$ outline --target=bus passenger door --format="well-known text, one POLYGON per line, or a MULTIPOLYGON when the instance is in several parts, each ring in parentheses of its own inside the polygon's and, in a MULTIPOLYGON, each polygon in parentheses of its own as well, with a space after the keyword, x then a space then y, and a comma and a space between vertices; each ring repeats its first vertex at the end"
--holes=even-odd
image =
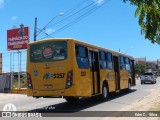
POLYGON ((132 83, 130 84, 135 85, 136 85, 135 75, 134 64, 134 60, 131 60, 130 63, 131 67, 131 71, 132 83))
POLYGON ((119 64, 119 60, 117 56, 113 56, 114 65, 115 79, 116 90, 120 90, 120 73, 119 64))
POLYGON ((92 86, 92 94, 95 94, 100 93, 100 76, 99 71, 100 73, 99 67, 98 52, 93 51, 89 51, 89 55, 90 65, 91 74, 92 86))

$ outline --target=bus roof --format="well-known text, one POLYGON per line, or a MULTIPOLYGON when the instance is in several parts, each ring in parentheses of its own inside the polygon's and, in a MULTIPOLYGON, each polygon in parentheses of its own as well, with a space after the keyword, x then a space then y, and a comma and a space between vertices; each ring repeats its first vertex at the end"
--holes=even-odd
POLYGON ((85 47, 85 45, 89 47, 94 47, 95 48, 104 51, 102 50, 110 52, 114 55, 118 55, 122 56, 120 55, 127 57, 128 57, 133 60, 135 59, 132 57, 132 56, 124 54, 120 52, 114 51, 107 48, 105 48, 98 46, 88 43, 78 40, 71 38, 47 38, 49 39, 36 40, 38 41, 31 42, 28 44, 33 44, 40 43, 45 41, 45 42, 49 41, 47 42, 52 41, 58 41, 56 40, 60 41, 69 40, 73 41, 78 44, 78 43, 84 45, 85 47))

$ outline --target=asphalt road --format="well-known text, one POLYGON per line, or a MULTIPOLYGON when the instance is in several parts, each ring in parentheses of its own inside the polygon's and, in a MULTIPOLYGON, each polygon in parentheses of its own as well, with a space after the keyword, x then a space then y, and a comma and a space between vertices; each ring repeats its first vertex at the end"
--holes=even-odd
MULTIPOLYGON (((30 97, 25 96, 27 95, 8 94, 6 94, 0 93, 0 111, 2 111, 5 104, 11 103, 15 105, 18 111, 45 112, 49 113, 56 112, 56 111, 61 113, 70 112, 76 112, 74 113, 81 111, 121 111, 121 109, 127 106, 132 106, 134 102, 139 101, 149 94, 150 90, 149 92, 150 89, 155 89, 160 87, 160 77, 158 78, 157 79, 157 83, 155 84, 145 84, 141 85, 139 80, 137 80, 136 86, 132 88, 131 92, 127 93, 126 92, 122 92, 114 94, 111 94, 109 100, 104 102, 105 101, 101 101, 96 98, 91 98, 81 99, 78 103, 74 104, 68 104, 64 99, 60 98, 41 98, 37 99, 30 97)), ((94 115, 99 114, 93 112, 94 115)), ((98 115, 97 118, 93 118, 95 119, 99 119, 98 115)))

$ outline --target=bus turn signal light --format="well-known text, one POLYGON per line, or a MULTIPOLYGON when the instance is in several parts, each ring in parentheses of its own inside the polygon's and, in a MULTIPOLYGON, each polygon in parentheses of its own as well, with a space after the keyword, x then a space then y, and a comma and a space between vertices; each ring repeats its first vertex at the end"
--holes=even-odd
POLYGON ((28 72, 27 74, 27 80, 28 86, 31 90, 32 89, 32 85, 31 76, 28 72))
POLYGON ((72 70, 67 73, 66 84, 66 88, 70 88, 72 86, 73 82, 73 71, 72 70))

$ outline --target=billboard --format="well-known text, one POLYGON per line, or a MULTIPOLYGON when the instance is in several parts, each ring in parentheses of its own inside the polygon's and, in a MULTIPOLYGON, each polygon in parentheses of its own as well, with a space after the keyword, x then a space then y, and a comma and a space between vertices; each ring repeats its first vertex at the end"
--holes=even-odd
POLYGON ((26 49, 27 47, 28 42, 29 44, 29 28, 27 27, 23 27, 25 26, 21 24, 20 27, 20 28, 13 29, 7 30, 7 49, 10 50, 15 50, 26 49))
POLYGON ((0 74, 2 74, 2 53, 0 53, 0 74))

